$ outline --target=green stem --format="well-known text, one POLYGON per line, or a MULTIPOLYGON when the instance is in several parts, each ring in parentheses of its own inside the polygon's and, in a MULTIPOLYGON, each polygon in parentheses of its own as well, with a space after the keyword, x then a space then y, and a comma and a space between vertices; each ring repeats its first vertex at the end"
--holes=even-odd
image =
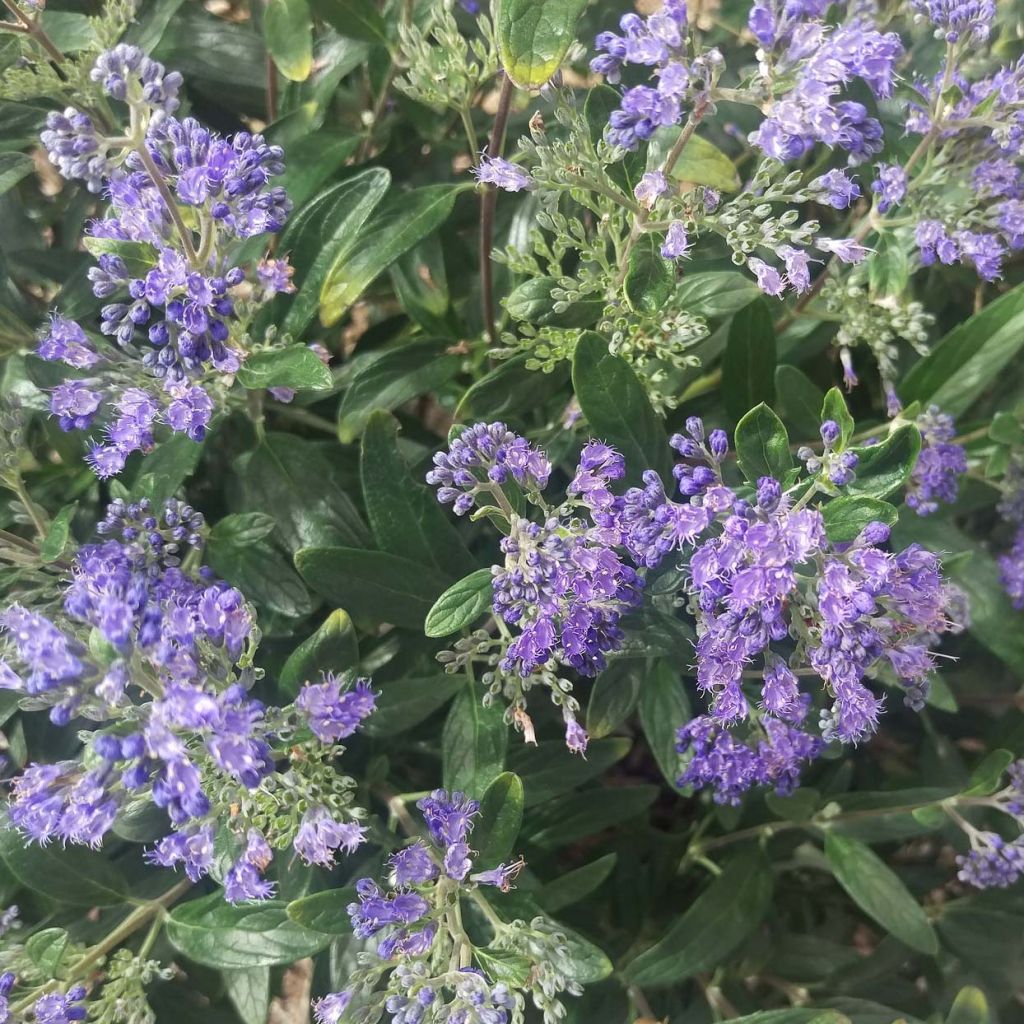
POLYGON ((146 146, 145 141, 141 139, 134 148, 149 176, 164 202, 182 242, 183 247, 191 265, 196 269, 202 268, 193 241, 191 232, 184 223, 180 211, 167 183, 152 158, 146 146))
MULTIPOLYGON (((125 940, 155 917, 161 925, 167 908, 192 887, 192 882, 186 879, 179 882, 156 899, 143 903, 126 916, 123 921, 100 942, 85 952, 69 969, 61 984, 67 985, 86 976, 92 968, 125 940)), ((55 986, 51 982, 34 990, 11 1007, 11 1016, 16 1018, 33 1004, 41 995, 55 986)))
POLYGON ((40 540, 44 540, 48 532, 48 527, 38 508, 29 495, 19 474, 13 476, 11 483, 12 488, 15 492, 34 526, 40 540))
MULTIPOLYGON (((675 143, 664 161, 661 170, 665 177, 669 177, 704 115, 706 107, 706 101, 700 99, 691 112, 675 143)), ((647 222, 651 219, 652 210, 641 210, 635 220, 620 257, 620 269, 614 283, 616 291, 622 287, 628 272, 629 258, 633 249, 644 231, 647 222)))

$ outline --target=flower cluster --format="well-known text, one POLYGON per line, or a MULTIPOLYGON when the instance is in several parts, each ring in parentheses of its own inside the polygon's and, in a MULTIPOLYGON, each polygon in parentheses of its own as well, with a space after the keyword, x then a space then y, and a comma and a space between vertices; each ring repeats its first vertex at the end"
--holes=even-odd
POLYGON ((957 858, 958 876, 961 881, 979 888, 1007 888, 1024 875, 1024 760, 1018 760, 1007 768, 1008 784, 994 795, 979 802, 1010 817, 1019 834, 1009 841, 997 832, 981 830, 973 826, 957 813, 953 817, 967 835, 970 842, 970 852, 957 858))
POLYGON ((620 21, 621 36, 611 32, 601 32, 594 43, 600 55, 591 61, 591 70, 605 76, 610 82, 619 83, 622 67, 630 65, 651 67, 657 80, 655 86, 637 85, 623 92, 620 108, 610 116, 607 139, 611 145, 625 151, 635 150, 641 142, 649 140, 657 129, 679 124, 683 116, 683 101, 705 91, 721 62, 721 55, 715 50, 694 59, 688 59, 688 42, 689 30, 685 0, 667 0, 661 10, 645 18, 633 13, 625 14, 620 21))
POLYGON ((908 484, 906 503, 923 517, 936 512, 940 504, 950 504, 956 501, 959 488, 959 478, 968 470, 965 449, 954 441, 956 429, 954 418, 932 405, 916 419, 921 433, 922 447, 908 484))
POLYGON ((349 736, 374 708, 374 696, 366 680, 347 687, 331 676, 305 687, 290 708, 268 708, 247 694, 257 677, 251 661, 258 640, 253 614, 240 592, 196 566, 205 527, 202 515, 175 499, 156 509, 144 499, 135 505, 114 501, 97 530, 106 539, 78 550, 60 610, 51 616, 15 603, 0 613, 4 639, 16 666, 0 660, 0 685, 24 694, 26 708, 49 707, 51 720, 64 726, 76 715, 96 723, 79 758, 52 764, 33 763, 15 780, 10 819, 29 839, 44 844, 54 839, 98 847, 121 814, 150 801, 165 811, 171 829, 147 855, 163 867, 180 864, 194 881, 214 868, 214 838, 227 806, 235 808, 230 825, 242 848, 224 880, 229 900, 266 899, 273 887, 261 877, 272 858, 271 847, 293 847, 309 863, 329 864, 336 849, 353 850, 364 834, 350 808, 353 783, 330 768, 340 738, 349 736), (284 790, 304 798, 281 811, 277 793, 284 790))
MULTIPOLYGON (((681 728, 678 747, 691 758, 682 778, 685 784, 714 786, 716 798, 731 802, 754 783, 770 783, 783 792, 795 784, 801 765, 821 753, 825 741, 858 742, 874 732, 884 701, 865 684, 869 677, 899 683, 910 707, 921 707, 934 663, 930 647, 936 636, 950 629, 952 593, 943 581, 936 556, 915 545, 895 554, 883 550, 889 531, 882 523, 869 523, 852 543, 836 544, 829 540, 822 512, 806 504, 819 484, 798 483, 787 492, 776 478, 761 477, 749 499, 724 482, 721 467, 727 453, 727 438, 721 430, 707 435, 701 421, 692 417, 671 443, 684 460, 674 470, 682 503, 669 499, 657 474, 645 474, 645 487, 629 489, 610 511, 637 563, 653 569, 672 552, 686 554, 684 592, 697 621, 697 685, 711 700, 710 714, 681 728), (825 685, 826 705, 820 710, 819 737, 806 732, 812 694, 801 690, 801 676, 818 676, 825 685), (731 730, 748 730, 749 742, 740 742, 731 730)), ((851 480, 853 463, 844 457, 836 424, 827 421, 822 427, 825 455, 807 459, 809 470, 839 488, 851 480)))
POLYGON ((551 962, 557 951, 557 934, 550 931, 545 921, 506 923, 498 919, 482 894, 490 886, 507 892, 523 864, 521 860, 474 873, 469 843, 480 805, 462 794, 437 790, 418 802, 428 834, 395 851, 387 860, 385 884, 366 877, 355 884, 358 900, 348 907, 354 934, 362 940, 376 939, 376 955, 350 977, 347 988, 320 999, 314 1007, 317 1024, 336 1024, 344 1016, 355 1021, 375 1020, 384 1012, 397 1024, 423 1024, 454 1021, 460 1024, 501 1024, 522 1019, 525 997, 529 993, 552 1023, 566 1012, 556 996, 571 986, 562 979, 551 985, 551 962), (471 899, 483 910, 494 935, 489 946, 479 951, 462 926, 462 901, 471 899), (525 955, 531 970, 496 981, 489 974, 502 949, 515 949, 525 955), (526 937, 535 943, 531 951, 522 946, 526 937))
MULTIPOLYGON (((85 1002, 87 991, 83 985, 76 985, 63 992, 52 991, 39 996, 27 1010, 35 1024, 72 1024, 86 1019, 87 1009, 85 1002)), ((8 971, 0 975, 0 1020, 18 1023, 16 1018, 12 1018, 11 995, 17 981, 15 974, 8 971)))
POLYGON ((283 189, 270 184, 284 169, 282 149, 246 131, 224 139, 191 118, 173 117, 181 75, 169 74, 134 47, 122 45, 99 57, 92 75, 110 96, 128 104, 131 125, 126 135, 99 135, 88 115, 71 110, 52 116, 42 141, 64 176, 85 178, 90 188, 103 189, 111 201, 107 216, 90 224, 88 246, 98 259, 88 276, 95 296, 109 301, 101 310, 100 330, 110 341, 98 346, 80 325, 56 313, 41 335, 37 352, 43 358, 86 372, 52 390, 51 409, 64 430, 87 430, 102 419, 104 440, 91 443, 88 460, 101 478, 116 475, 132 452, 150 450, 158 424, 199 441, 245 356, 248 325, 260 303, 292 287, 285 261, 265 261, 254 270, 232 263, 231 250, 238 242, 281 229, 291 206, 283 189))
POLYGON ((896 65, 904 50, 896 32, 880 32, 855 13, 845 23, 833 28, 824 20, 829 4, 816 1, 795 4, 757 0, 751 9, 747 24, 759 43, 761 85, 772 100, 768 116, 749 140, 768 156, 783 162, 799 159, 818 142, 847 151, 850 163, 859 164, 882 150, 882 126, 860 102, 841 98, 844 88, 856 80, 863 81, 877 98, 891 97, 896 79, 896 65), (787 82, 783 94, 775 94, 775 82, 787 82))
MULTIPOLYGON (((559 507, 548 506, 542 493, 551 471, 547 456, 499 422, 472 426, 452 441, 448 452, 437 453, 427 481, 438 486, 438 499, 453 503, 456 513, 463 514, 479 501, 503 516, 508 529, 500 544, 505 562, 493 567, 493 611, 501 636, 499 654, 490 659, 492 668, 484 680, 510 692, 515 720, 525 727, 522 681, 555 667, 570 668, 584 676, 594 676, 607 665, 607 657, 622 645, 621 616, 640 602, 641 579, 617 549, 620 539, 616 528, 607 524, 606 509, 614 500, 608 485, 624 475, 622 455, 596 440, 586 444, 565 500, 559 507), (513 485, 543 512, 538 522, 515 511, 513 485)), ((586 735, 574 717, 575 703, 567 695, 568 687, 552 680, 552 694, 564 709, 567 741, 572 750, 585 750, 586 735)), ((462 657, 448 661, 452 669, 464 664, 470 653, 482 649, 475 636, 462 657)), ((482 646, 489 651, 487 634, 482 646)))

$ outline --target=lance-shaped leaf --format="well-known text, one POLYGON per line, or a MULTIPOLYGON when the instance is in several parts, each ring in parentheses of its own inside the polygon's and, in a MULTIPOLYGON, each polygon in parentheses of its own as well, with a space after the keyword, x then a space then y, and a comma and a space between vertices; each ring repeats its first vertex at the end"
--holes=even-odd
POLYGON ((528 89, 537 89, 546 84, 558 69, 574 39, 576 24, 588 0, 500 0, 496 17, 496 25, 499 57, 504 70, 518 87, 528 89))

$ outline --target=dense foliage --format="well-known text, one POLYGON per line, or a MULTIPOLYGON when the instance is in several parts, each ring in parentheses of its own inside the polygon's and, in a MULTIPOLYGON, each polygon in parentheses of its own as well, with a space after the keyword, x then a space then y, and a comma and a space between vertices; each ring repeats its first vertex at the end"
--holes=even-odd
POLYGON ((760 1024, 986 1023, 1024 1018, 1024 307, 1024 64, 1020 10, 991 0, 549 0, 59 0, 4 0, 0 23, 0 721, 4 820, 0 825, 0 1024, 229 1022, 466 1024, 756 1021, 760 1024))

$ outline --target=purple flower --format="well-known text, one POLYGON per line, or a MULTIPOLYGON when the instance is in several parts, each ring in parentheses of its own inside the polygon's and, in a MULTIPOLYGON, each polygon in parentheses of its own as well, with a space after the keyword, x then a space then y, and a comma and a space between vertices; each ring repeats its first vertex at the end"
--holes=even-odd
POLYGON ((1000 582, 1010 598, 1013 607, 1018 610, 1024 610, 1024 528, 1019 528, 1010 549, 999 557, 998 562, 1000 573, 1000 582))
POLYGON ((572 714, 565 712, 565 744, 572 753, 585 754, 588 743, 588 735, 572 714))
POLYGON ((939 503, 950 504, 956 500, 959 488, 959 477, 968 471, 965 449, 952 441, 957 434, 954 419, 934 405, 918 417, 917 423, 922 435, 922 447, 908 484, 906 504, 922 516, 930 515, 939 509, 939 503))
POLYGON ((401 892, 388 896, 371 880, 365 878, 356 883, 356 892, 360 902, 349 904, 347 909, 351 920, 355 936, 360 939, 370 938, 389 926, 401 926, 415 923, 425 916, 431 908, 429 902, 417 893, 401 892))
POLYGON ((296 699, 295 706, 306 719, 312 731, 322 743, 332 743, 351 736, 374 710, 376 697, 368 679, 358 678, 350 689, 344 689, 342 681, 329 672, 320 684, 306 684, 296 699))
POLYGON ((975 43, 982 43, 987 40, 996 14, 995 0, 913 0, 912 7, 920 15, 931 21, 936 27, 936 35, 940 36, 950 43, 955 43, 968 34, 975 43))
POLYGON ((810 267, 811 259, 804 250, 797 249, 788 245, 783 245, 778 247, 778 253, 783 260, 786 268, 786 277, 793 290, 799 294, 808 290, 810 286, 810 267))
POLYGON ((944 264, 950 264, 956 261, 960 254, 958 245, 949 236, 940 222, 933 220, 921 220, 915 228, 915 240, 920 252, 921 263, 926 266, 932 265, 937 259, 944 264))
POLYGON ((749 269, 754 273, 757 280, 757 284, 761 291, 770 296, 780 296, 785 289, 785 281, 781 273, 775 268, 756 257, 750 257, 747 262, 749 269))
POLYGON ((644 173, 634 190, 634 195, 641 206, 649 210, 653 208, 659 198, 669 193, 669 185, 663 171, 657 170, 644 173))
POLYGON ((50 407, 53 414, 58 417, 61 429, 65 431, 89 429, 102 400, 101 394, 81 381, 71 380, 56 386, 51 393, 50 407))
POLYGON ((877 194, 876 204, 878 211, 883 214, 887 213, 890 209, 900 204, 905 197, 907 189, 907 174, 899 165, 881 164, 877 166, 877 176, 871 185, 871 190, 877 194))
POLYGON ((353 822, 338 823, 324 806, 309 808, 304 815, 294 842, 294 849, 307 864, 317 864, 326 868, 333 866, 336 851, 341 850, 350 855, 364 841, 365 828, 353 822))
POLYGON ((452 503, 456 514, 463 515, 473 507, 475 494, 488 491, 488 484, 502 484, 510 478, 524 488, 540 490, 546 486, 552 467, 543 451, 533 447, 523 438, 514 434, 501 422, 488 424, 479 423, 465 430, 451 441, 448 452, 438 452, 433 456, 434 467, 426 476, 427 482, 438 487, 438 501, 452 503))
POLYGON ((77 984, 65 993, 49 992, 36 1000, 31 1011, 35 1024, 69 1024, 86 1019, 87 1012, 84 1002, 87 993, 85 987, 77 984))
POLYGON ((313 1003, 313 1010, 316 1024, 338 1024, 352 998, 352 991, 344 990, 340 992, 331 993, 313 1003))
POLYGON ((979 276, 986 281, 997 281, 1002 275, 1002 263, 1006 253, 1004 247, 995 234, 983 232, 973 232, 964 230, 955 232, 954 240, 959 249, 961 262, 967 261, 974 266, 979 276))
POLYGON ((861 196, 861 190, 858 184, 843 171, 838 169, 833 169, 813 181, 809 188, 823 197, 821 198, 835 209, 847 209, 853 201, 861 196))
POLYGON ((392 854, 388 861, 391 871, 391 882, 395 887, 423 884, 432 880, 438 876, 438 869, 432 858, 426 845, 420 840, 392 854))
POLYGON ((55 312, 51 317, 47 330, 41 336, 36 352, 39 357, 48 361, 60 361, 77 368, 84 369, 94 366, 100 358, 80 325, 63 317, 55 312))
POLYGON ((677 220, 670 224, 660 251, 663 258, 672 261, 688 257, 691 244, 683 222, 677 220))
POLYGON ((521 858, 516 861, 498 865, 496 868, 470 875, 470 880, 479 884, 493 886, 504 892, 508 892, 513 888, 512 883, 526 864, 521 858))
POLYGON ((120 44, 100 54, 90 74, 93 81, 100 83, 107 94, 115 99, 131 103, 143 102, 155 110, 170 114, 178 107, 177 94, 182 84, 182 76, 176 72, 167 73, 163 65, 146 56, 137 46, 120 44))
POLYGON ((1009 843, 995 832, 976 832, 973 836, 972 850, 966 855, 957 857, 958 877, 960 881, 978 888, 1006 888, 1014 884, 1024 873, 1024 836, 1009 843))
POLYGON ((183 865, 187 877, 194 882, 209 872, 213 862, 214 827, 211 823, 187 831, 175 832, 159 840, 146 856, 150 862, 165 867, 174 867, 179 863, 183 865))
POLYGON ((814 242, 819 250, 834 254, 843 263, 860 263, 868 254, 869 250, 852 239, 833 239, 822 237, 817 237, 814 242))
POLYGON ((509 160, 499 157, 491 157, 484 154, 476 167, 472 169, 472 173, 481 184, 489 184, 509 192, 529 191, 536 187, 534 180, 524 169, 509 160))
POLYGON ((273 896, 273 883, 264 881, 262 874, 274 856, 261 832, 255 828, 250 828, 246 840, 246 846, 238 860, 232 864, 224 878, 224 898, 229 903, 244 903, 268 899, 273 896))

